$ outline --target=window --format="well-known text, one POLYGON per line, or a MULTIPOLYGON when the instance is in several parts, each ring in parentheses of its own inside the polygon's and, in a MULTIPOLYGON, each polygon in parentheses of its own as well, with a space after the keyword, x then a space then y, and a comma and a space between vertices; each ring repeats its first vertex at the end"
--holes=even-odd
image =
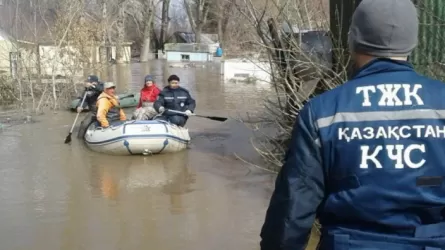
POLYGON ((13 61, 18 61, 21 57, 21 56, 20 52, 10 52, 10 60, 13 61))
POLYGON ((184 61, 190 61, 190 55, 186 54, 181 54, 181 60, 184 61))
POLYGON ((10 61, 10 72, 14 79, 15 77, 16 79, 18 68, 18 61, 20 58, 21 57, 20 52, 11 52, 9 53, 10 61))
POLYGON ((250 75, 247 73, 236 73, 235 72, 234 77, 239 78, 248 78, 250 75))

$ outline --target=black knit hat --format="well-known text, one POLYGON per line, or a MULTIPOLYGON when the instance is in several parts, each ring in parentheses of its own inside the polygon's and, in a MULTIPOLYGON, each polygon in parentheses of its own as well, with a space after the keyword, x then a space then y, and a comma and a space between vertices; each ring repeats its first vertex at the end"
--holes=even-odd
POLYGON ((169 75, 168 82, 174 81, 174 80, 179 82, 180 80, 180 78, 176 75, 171 75, 170 77, 169 75))
POLYGON ((144 84, 148 81, 154 81, 154 79, 152 75, 146 75, 144 79, 144 84))
POLYGON ((99 80, 97 76, 95 75, 92 75, 88 76, 88 77, 86 81, 90 83, 97 82, 99 82, 99 80))

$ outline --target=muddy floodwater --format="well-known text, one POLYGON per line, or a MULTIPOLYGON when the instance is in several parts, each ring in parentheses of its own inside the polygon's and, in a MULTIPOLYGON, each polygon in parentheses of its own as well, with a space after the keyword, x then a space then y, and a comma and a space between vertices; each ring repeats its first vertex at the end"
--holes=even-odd
MULTIPOLYGON (((259 163, 259 158, 249 142, 253 135, 250 129, 235 119, 248 113, 252 115, 262 110, 262 98, 271 91, 269 86, 263 84, 221 83, 218 65, 209 65, 205 68, 170 68, 158 62, 147 64, 138 64, 115 66, 110 80, 117 82, 119 92, 127 90, 139 91, 144 75, 151 72, 161 87, 169 74, 177 74, 181 79, 181 84, 190 90, 197 102, 196 113, 233 117, 224 123, 192 117, 187 124, 193 139, 189 150, 175 154, 152 156, 111 156, 90 152, 74 135, 72 145, 63 144, 64 140, 75 117, 74 113, 63 111, 33 117, 34 123, 6 126, 0 132, 0 250, 7 250, 81 250, 138 250, 142 249, 165 250, 242 250, 259 249, 259 234, 276 176, 260 170, 238 159, 235 154, 250 162, 259 163)), ((129 118, 133 109, 127 109, 126 112, 129 118)))

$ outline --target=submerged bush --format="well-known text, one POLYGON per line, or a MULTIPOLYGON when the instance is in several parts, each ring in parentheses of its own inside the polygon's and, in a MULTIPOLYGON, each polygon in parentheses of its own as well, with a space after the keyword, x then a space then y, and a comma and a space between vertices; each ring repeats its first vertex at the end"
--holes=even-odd
POLYGON ((19 96, 18 90, 16 86, 16 82, 12 79, 4 75, 0 75, 0 105, 8 105, 12 104, 18 100, 18 96, 19 96))

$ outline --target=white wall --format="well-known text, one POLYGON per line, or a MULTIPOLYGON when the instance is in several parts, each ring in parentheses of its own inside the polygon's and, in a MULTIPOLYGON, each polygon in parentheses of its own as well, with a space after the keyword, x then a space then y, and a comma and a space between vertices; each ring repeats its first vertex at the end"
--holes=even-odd
POLYGON ((181 55, 189 55, 190 59, 190 62, 204 62, 211 61, 213 57, 209 56, 209 53, 186 52, 168 51, 166 51, 166 57, 167 61, 172 62, 178 62, 182 61, 181 58, 182 58, 181 55))
POLYGON ((40 46, 40 58, 41 68, 42 74, 55 75, 72 75, 81 70, 82 66, 79 60, 80 54, 75 48, 67 46, 59 49, 55 46, 40 46))
MULTIPOLYGON (((123 48, 123 53, 122 60, 121 62, 125 63, 129 63, 131 60, 131 46, 129 45, 124 45, 123 48)), ((98 46, 96 49, 96 62, 100 62, 100 50, 98 46)), ((111 53, 112 58, 116 60, 116 47, 114 46, 110 49, 112 50, 111 53)))
MULTIPOLYGON (((41 45, 39 50, 40 56, 41 73, 47 75, 59 75, 63 76, 82 75, 83 66, 81 62, 81 56, 79 52, 76 48, 68 46, 62 47, 59 51, 56 46, 50 45, 41 45)), ((37 73, 36 66, 36 56, 31 45, 29 49, 20 48, 21 57, 20 64, 21 68, 24 72, 22 73, 37 73)), ((0 72, 10 72, 11 68, 9 55, 11 51, 15 51, 15 46, 7 40, 0 40, 0 72)), ((122 62, 127 64, 131 59, 131 50, 130 46, 124 46, 124 54, 122 62)), ((100 62, 100 55, 98 46, 95 48, 91 47, 91 58, 88 58, 91 64, 93 61, 93 55, 96 54, 96 63, 100 62)), ((116 48, 112 46, 112 55, 115 59, 116 53, 116 48)))
POLYGON ((271 79, 270 72, 270 66, 268 62, 263 62, 250 60, 234 59, 225 60, 222 64, 224 77, 224 80, 237 79, 244 79, 248 77, 255 78, 259 81, 270 83, 271 79))
POLYGON ((0 39, 0 72, 10 72, 10 52, 14 50, 14 46, 13 45, 10 41, 2 39, 0 39))

